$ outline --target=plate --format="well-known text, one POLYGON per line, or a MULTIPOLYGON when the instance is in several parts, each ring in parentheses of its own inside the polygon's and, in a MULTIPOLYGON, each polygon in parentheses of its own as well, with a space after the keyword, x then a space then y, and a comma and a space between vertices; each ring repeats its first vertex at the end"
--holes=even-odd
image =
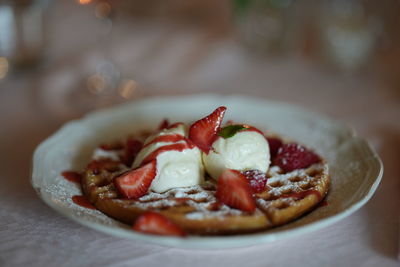
POLYGON ((225 96, 217 95, 191 95, 183 96, 149 98, 89 114, 82 119, 68 123, 38 146, 33 156, 32 185, 44 202, 60 213, 77 222, 105 233, 120 237, 144 241, 172 247, 211 249, 249 246, 303 234, 328 226, 352 214, 369 200, 380 182, 383 172, 381 160, 365 140, 356 136, 355 132, 334 121, 295 105, 245 97, 240 95, 225 96), (100 143, 125 137, 130 133, 146 129, 154 129, 162 119, 168 118, 172 121, 190 122, 206 115, 222 104, 228 108, 225 119, 248 123, 264 130, 269 130, 302 143, 314 149, 327 160, 330 166, 331 186, 327 199, 328 205, 320 207, 297 220, 286 225, 254 234, 216 237, 193 237, 181 238, 146 235, 132 231, 129 226, 118 222, 95 210, 90 210, 74 204, 70 197, 81 194, 79 186, 64 179, 60 174, 63 170, 82 170, 90 160, 92 151, 100 143))

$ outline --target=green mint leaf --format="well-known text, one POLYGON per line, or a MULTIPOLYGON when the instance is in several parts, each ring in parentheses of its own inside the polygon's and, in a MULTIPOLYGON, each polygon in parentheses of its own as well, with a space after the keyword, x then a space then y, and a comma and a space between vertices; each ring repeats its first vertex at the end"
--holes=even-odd
POLYGON ((234 136, 237 132, 247 129, 248 128, 243 125, 229 125, 224 127, 219 131, 218 135, 226 139, 234 136))

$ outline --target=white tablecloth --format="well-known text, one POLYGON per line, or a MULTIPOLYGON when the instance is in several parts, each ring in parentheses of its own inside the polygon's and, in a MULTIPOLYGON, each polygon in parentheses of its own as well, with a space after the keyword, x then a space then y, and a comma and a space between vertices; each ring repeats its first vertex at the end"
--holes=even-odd
MULTIPOLYGON (((374 75, 344 76, 330 72, 315 64, 292 57, 285 59, 262 59, 246 54, 232 37, 212 38, 201 32, 153 23, 139 22, 114 33, 125 42, 115 42, 111 55, 128 76, 144 82, 139 95, 182 94, 201 92, 238 93, 294 103, 331 116, 355 128, 361 135, 366 136, 377 149, 385 164, 385 173, 381 184, 372 199, 359 211, 334 225, 309 234, 276 242, 252 247, 210 251, 174 249, 112 237, 77 224, 58 214, 43 203, 36 195, 29 182, 29 174, 32 152, 37 144, 52 133, 66 121, 82 114, 85 110, 69 108, 70 102, 54 98, 49 91, 56 91, 55 95, 63 95, 71 84, 79 78, 79 74, 85 67, 90 68, 92 59, 98 57, 98 52, 80 47, 78 54, 69 48, 74 40, 65 40, 71 43, 63 47, 61 30, 79 25, 67 17, 64 22, 56 25, 52 28, 53 47, 50 51, 47 66, 37 72, 18 76, 11 76, 0 82, 0 150, 2 154, 0 164, 0 266, 199 266, 399 266, 397 255, 399 235, 399 213, 400 103, 399 94, 380 84, 374 75), (130 33, 122 37, 124 31, 130 33)), ((61 14, 65 8, 74 9, 73 3, 54 7, 54 17, 61 14)), ((87 10, 77 10, 75 17, 77 21, 87 10)), ((85 30, 76 27, 77 36, 85 36, 85 30)))

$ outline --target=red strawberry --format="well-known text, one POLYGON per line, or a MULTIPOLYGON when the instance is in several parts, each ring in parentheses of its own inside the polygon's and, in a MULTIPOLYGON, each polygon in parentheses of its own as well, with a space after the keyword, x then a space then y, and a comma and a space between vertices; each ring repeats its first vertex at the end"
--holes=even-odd
POLYGON ((114 184, 119 191, 125 198, 132 199, 136 199, 146 194, 152 182, 156 175, 156 161, 154 160, 145 165, 133 170, 128 171, 114 178, 114 184))
POLYGON ((224 115, 226 111, 226 107, 220 106, 222 107, 217 108, 214 112, 207 116, 197 121, 190 126, 189 133, 189 139, 193 141, 203 152, 208 153, 211 148, 212 143, 214 142, 217 137, 217 133, 219 132, 220 128, 224 115))
POLYGON ((298 169, 306 168, 313 164, 318 162, 321 160, 318 155, 302 146, 295 143, 291 143, 289 144, 285 144, 279 149, 277 154, 273 162, 284 170, 284 171, 289 172, 298 169))
POLYGON ((168 128, 169 126, 169 121, 168 119, 164 119, 160 124, 158 128, 158 130, 162 130, 168 128))
POLYGON ((133 230, 137 231, 150 234, 163 235, 180 236, 182 237, 186 235, 184 231, 178 226, 172 222, 167 218, 159 213, 153 212, 146 212, 137 219, 133 226, 133 230))
POLYGON ((218 180, 216 195, 217 199, 227 205, 231 207, 239 209, 248 212, 254 212, 256 208, 255 201, 253 197, 253 191, 249 183, 249 182, 243 174, 236 170, 226 169, 221 175, 218 180))
POLYGON ((123 159, 124 163, 128 166, 131 166, 135 158, 143 146, 143 144, 142 142, 132 138, 128 138, 126 143, 125 152, 123 159))
POLYGON ((282 139, 272 137, 268 137, 266 138, 269 144, 271 158, 274 158, 277 154, 279 149, 283 144, 281 140, 282 139))
POLYGON ((264 192, 267 181, 268 177, 267 179, 266 173, 256 170, 250 170, 243 172, 243 173, 249 181, 250 183, 250 185, 255 193, 259 193, 264 192))

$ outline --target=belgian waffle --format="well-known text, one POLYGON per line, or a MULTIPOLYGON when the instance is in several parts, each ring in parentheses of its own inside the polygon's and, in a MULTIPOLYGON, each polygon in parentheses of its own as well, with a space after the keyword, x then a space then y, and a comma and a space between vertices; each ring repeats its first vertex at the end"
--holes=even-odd
POLYGON ((304 169, 300 169, 286 173, 277 166, 271 166, 267 174, 268 179, 265 189, 260 193, 255 194, 257 208, 255 212, 249 213, 230 207, 217 201, 215 197, 216 185, 212 179, 207 177, 205 184, 183 188, 175 188, 162 193, 150 192, 136 200, 123 199, 114 186, 112 179, 129 168, 115 155, 123 156, 124 147, 116 147, 118 148, 93 160, 85 171, 82 181, 82 186, 84 193, 90 202, 99 210, 111 217, 128 224, 132 224, 138 216, 149 211, 155 211, 162 214, 178 225, 188 233, 201 235, 238 234, 258 231, 288 223, 316 207, 326 194, 329 187, 329 176, 327 163, 323 160, 304 169))

